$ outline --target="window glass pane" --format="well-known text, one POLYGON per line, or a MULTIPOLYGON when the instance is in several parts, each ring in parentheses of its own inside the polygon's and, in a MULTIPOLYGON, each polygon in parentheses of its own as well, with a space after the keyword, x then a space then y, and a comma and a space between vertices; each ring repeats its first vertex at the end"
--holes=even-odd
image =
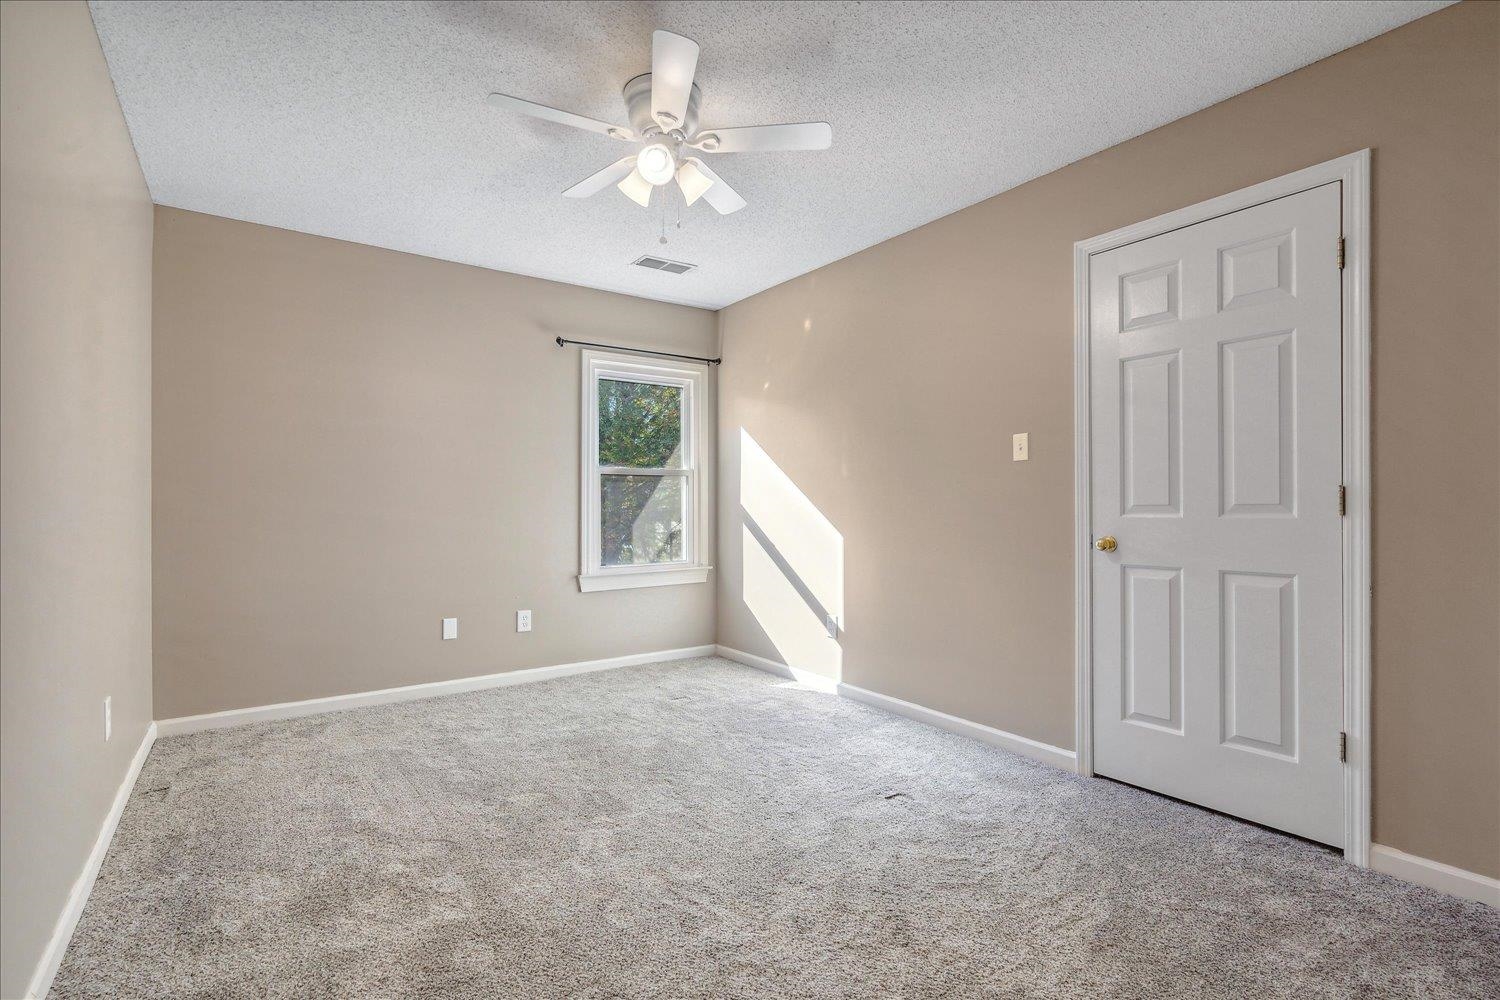
POLYGON ((636 468, 681 468, 683 387, 601 378, 597 382, 599 421, 599 461, 601 466, 618 466, 636 468))
POLYGON ((644 476, 602 475, 601 479, 602 545, 601 562, 603 566, 632 565, 684 561, 685 501, 685 475, 644 476))

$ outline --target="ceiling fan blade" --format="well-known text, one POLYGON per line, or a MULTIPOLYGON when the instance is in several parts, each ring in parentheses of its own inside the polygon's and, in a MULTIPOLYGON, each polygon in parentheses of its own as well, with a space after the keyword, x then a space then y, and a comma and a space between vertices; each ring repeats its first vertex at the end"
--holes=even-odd
POLYGON ((653 33, 651 92, 653 117, 666 129, 680 128, 685 119, 700 49, 698 44, 690 39, 667 31, 658 30, 653 33))
POLYGON ((720 129, 702 129, 690 145, 708 152, 722 153, 739 152, 807 151, 828 149, 832 142, 832 128, 827 122, 767 125, 720 129))
POLYGON ((491 93, 486 100, 488 104, 541 119, 601 134, 626 141, 635 141, 636 135, 629 129, 499 93, 491 93))
POLYGON ((577 198, 585 198, 593 195, 607 187, 620 181, 633 171, 637 156, 631 155, 618 160, 577 183, 563 192, 564 197, 577 198))
POLYGON ((709 182, 709 186, 701 192, 701 197, 722 215, 727 215, 747 206, 747 202, 731 188, 710 168, 700 159, 694 157, 685 159, 684 164, 690 164, 709 182))

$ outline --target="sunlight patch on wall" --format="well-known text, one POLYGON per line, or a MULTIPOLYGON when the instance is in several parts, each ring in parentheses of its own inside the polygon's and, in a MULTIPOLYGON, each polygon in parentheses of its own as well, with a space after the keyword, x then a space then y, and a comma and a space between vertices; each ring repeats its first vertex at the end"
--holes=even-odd
POLYGON ((842 652, 838 639, 830 635, 826 617, 833 616, 844 628, 844 556, 842 535, 743 428, 740 435, 740 496, 743 518, 742 537, 743 599, 787 665, 837 680, 841 674, 842 652))
POLYGON ((786 664, 836 681, 841 678, 842 651, 838 641, 830 637, 824 623, 749 527, 742 527, 743 595, 746 604, 786 664))
POLYGON ((843 602, 844 541, 841 534, 745 430, 741 429, 740 472, 740 502, 744 512, 755 524, 789 565, 791 570, 823 607, 845 624, 843 602))

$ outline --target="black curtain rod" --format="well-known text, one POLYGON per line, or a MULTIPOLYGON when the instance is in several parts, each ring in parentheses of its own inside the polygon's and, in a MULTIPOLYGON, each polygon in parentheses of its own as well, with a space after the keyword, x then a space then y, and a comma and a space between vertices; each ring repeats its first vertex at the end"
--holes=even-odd
POLYGON ((713 365, 722 365, 722 358, 708 358, 643 349, 596 343, 571 340, 559 336, 554 339, 558 347, 562 347, 569 344, 586 347, 592 347, 624 352, 642 354, 693 361, 713 365))

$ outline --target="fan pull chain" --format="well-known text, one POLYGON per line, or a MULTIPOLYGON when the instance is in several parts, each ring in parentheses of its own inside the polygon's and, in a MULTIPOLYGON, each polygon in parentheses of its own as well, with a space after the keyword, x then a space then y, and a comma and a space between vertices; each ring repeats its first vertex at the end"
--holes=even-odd
POLYGON ((668 202, 672 203, 675 208, 675 220, 672 228, 679 233, 682 229, 683 219, 683 210, 686 206, 685 196, 679 194, 673 185, 663 185, 659 219, 659 244, 664 245, 668 244, 667 228, 668 202))

